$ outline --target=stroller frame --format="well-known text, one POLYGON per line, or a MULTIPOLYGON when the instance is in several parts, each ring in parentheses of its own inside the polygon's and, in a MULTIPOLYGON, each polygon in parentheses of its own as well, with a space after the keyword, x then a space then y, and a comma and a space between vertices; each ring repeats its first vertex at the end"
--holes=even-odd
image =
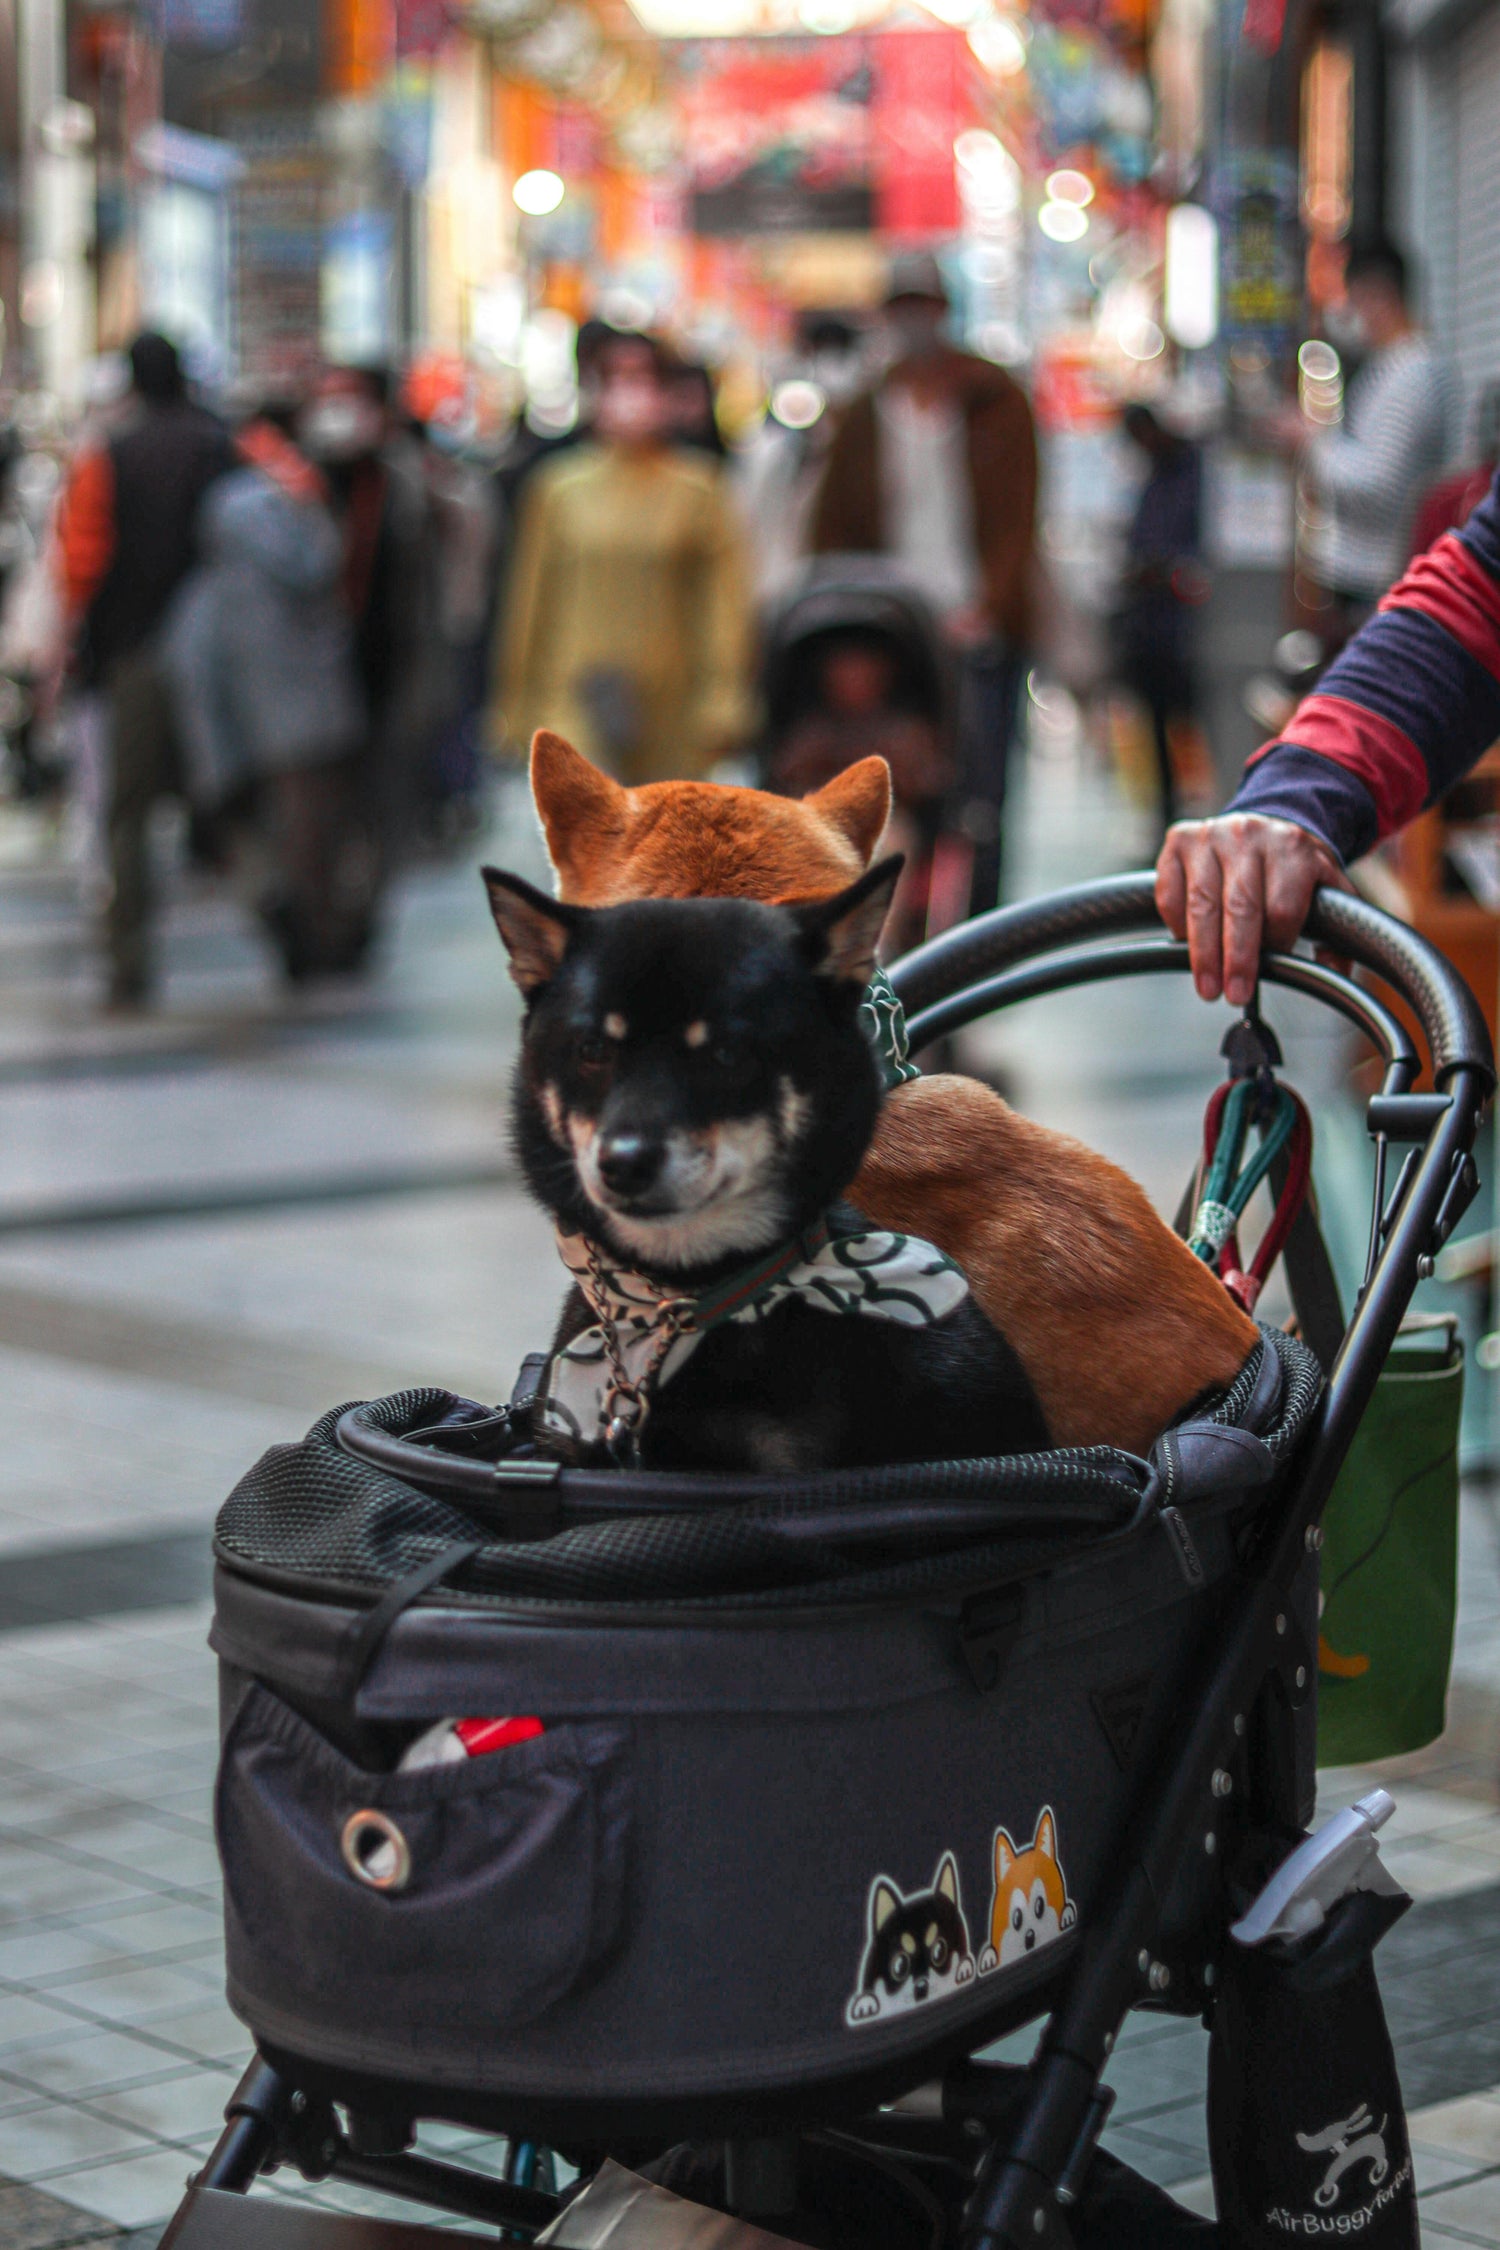
MULTIPOLYGON (((1401 1020, 1353 977, 1299 954, 1263 957, 1262 981, 1306 994, 1356 1025, 1384 1060, 1384 1084, 1367 1109, 1376 1155, 1370 1253, 1363 1285, 1298 1464, 1269 1504, 1237 1583, 1191 1659, 1189 1691, 1141 1755, 1102 1891, 1050 1978, 1011 2002, 1009 2017, 932 2040, 915 2063, 839 2083, 823 2108, 803 2090, 795 2108, 811 2138, 859 2148, 874 2161, 951 2154, 973 2172, 959 2239, 963 2250, 1072 2243, 1069 2221, 1114 2096, 1099 2081, 1126 2013, 1140 2005, 1193 2015, 1211 2004, 1218 1940, 1192 1957, 1164 1936, 1168 1896, 1185 1863, 1216 1847, 1229 1853, 1253 1830, 1295 1834, 1301 1825, 1295 1731, 1310 1722, 1317 1658, 1297 1622, 1293 1590, 1321 1543, 1319 1518, 1412 1295, 1476 1191, 1473 1143, 1495 1079, 1489 1036, 1473 997, 1451 966, 1422 938, 1357 898, 1325 890, 1315 900, 1306 936, 1389 986, 1423 1028, 1436 1091, 1412 1092, 1420 1058, 1401 1020), (1025 2071, 971 2061, 971 2051, 1046 2011, 1049 2020, 1025 2071), (1393 1189, 1386 1190, 1390 1146, 1408 1149, 1393 1189)), ((226 2128, 167 2232, 163 2250, 235 2243, 406 2250, 438 2240, 429 2231, 244 2202, 260 2172, 290 2162, 312 2180, 336 2177, 532 2239, 563 2206, 534 2182, 537 2117, 518 2112, 506 2182, 411 2152, 412 2115, 464 2115, 462 2100, 435 2107, 426 2089, 332 2081, 330 2073, 276 2053, 256 2056, 228 2107, 226 2128)), ((1104 978, 1186 970, 1187 948, 1160 933, 1148 874, 1105 880, 997 911, 952 931, 896 964, 891 978, 908 1012, 914 1049, 1004 1005, 1104 978)), ((683 2122, 728 2133, 729 2202, 771 2228, 796 2146, 770 2116, 696 2118, 683 2106, 620 2152, 626 2161, 684 2137, 683 2122)), ((1257 1002, 1229 1040, 1261 1037, 1257 1002)))

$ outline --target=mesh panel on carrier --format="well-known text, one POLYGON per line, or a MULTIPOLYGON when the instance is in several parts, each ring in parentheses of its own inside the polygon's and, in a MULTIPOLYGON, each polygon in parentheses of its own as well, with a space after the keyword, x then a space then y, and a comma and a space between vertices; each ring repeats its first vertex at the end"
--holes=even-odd
MULTIPOLYGON (((635 1512, 567 1528, 544 1540, 490 1539, 433 1599, 458 1603, 526 1602, 843 1603, 920 1596, 999 1571, 1013 1573, 1040 1565, 1065 1541, 1106 1535, 1131 1521, 1144 1483, 1143 1463, 1108 1447, 788 1479, 783 1493, 718 1503, 706 1476, 702 1505, 655 1514, 644 1499, 635 1512), (884 1540, 839 1538, 838 1511, 878 1497, 894 1511, 884 1540), (924 1522, 921 1503, 940 1497, 991 1501, 968 1531, 948 1521, 940 1535, 924 1522)), ((376 1591, 418 1570, 445 1548, 484 1529, 481 1518, 345 1454, 334 1435, 342 1407, 322 1416, 302 1442, 270 1449, 233 1490, 218 1519, 215 1548, 230 1568, 274 1582, 316 1583, 329 1592, 376 1591)), ((1263 1333, 1281 1363, 1282 1393, 1273 1424, 1260 1433, 1278 1464, 1296 1443, 1316 1402, 1322 1378, 1309 1350, 1270 1328, 1263 1333)), ((412 1388, 365 1409, 372 1424, 397 1436, 444 1418, 460 1403, 443 1390, 412 1388)), ((1229 1391, 1196 1419, 1235 1425, 1246 1411, 1260 1362, 1256 1353, 1229 1391)))

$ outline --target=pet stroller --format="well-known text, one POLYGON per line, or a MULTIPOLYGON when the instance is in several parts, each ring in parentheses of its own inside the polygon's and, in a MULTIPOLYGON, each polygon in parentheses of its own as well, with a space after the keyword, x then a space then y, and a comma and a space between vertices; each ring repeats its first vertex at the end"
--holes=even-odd
MULTIPOLYGON (((902 1467, 785 1479, 589 1471, 505 1456, 511 1419, 428 1389, 329 1413, 302 1444, 274 1449, 231 1495, 217 1527, 216 1623, 225 1725, 216 1814, 225 1872, 230 1998, 257 2042, 222 2135, 167 2234, 169 2250, 257 2243, 284 2250, 437 2250, 433 2230, 307 2211, 243 2192, 273 2165, 379 2188, 518 2240, 604 2241, 582 2227, 591 2196, 672 2191, 700 2207, 701 2232, 617 2231, 612 2242, 793 2242, 877 2250, 1192 2240, 1207 2227, 1162 2197, 1109 2232, 1120 2169, 1099 2152, 1110 2047, 1134 2007, 1212 2016, 1233 2035, 1216 2097, 1235 2126, 1235 2069, 1286 2080, 1294 2048, 1333 2107, 1293 2120, 1315 2151, 1303 2234, 1350 2231, 1338 2168, 1390 2178, 1353 2216, 1362 2241, 1415 2241, 1398 2097, 1367 2118, 1347 2077, 1379 2059, 1384 2033, 1371 1973, 1322 2051, 1280 1986, 1239 1974, 1230 1926, 1255 1898, 1307 1903, 1295 1847, 1313 1808, 1318 1517, 1417 1282, 1474 1192, 1473 1138, 1494 1078, 1486 1029, 1466 987, 1426 942, 1357 899, 1323 892, 1309 934, 1391 988, 1425 1032, 1435 1091, 1413 1091, 1419 1059, 1401 1020, 1377 994, 1306 956, 1266 957, 1264 983, 1309 995, 1352 1022, 1382 1057, 1370 1267, 1326 1380, 1306 1345, 1269 1328, 1232 1390, 1164 1433, 1147 1461, 1102 1448, 975 1463, 902 1467), (545 1728, 496 1756, 399 1771, 401 1748, 446 1713, 537 1712, 545 1728), (499 2180, 415 2150, 415 2121, 437 2119, 509 2137, 511 2177, 499 2180), (993 2040, 1045 2017, 1029 2068, 975 2060, 993 2040), (539 2151, 556 2152, 592 2184, 571 2203, 539 2151), (1391 1187, 1387 1149, 1410 1151, 1391 1187)), ((892 971, 918 1042, 1017 1001, 1097 980, 1187 968, 1153 917, 1150 877, 1131 875, 1001 910, 930 945, 892 971)), ((1330 1908, 1304 1980, 1317 1989, 1400 1908, 1375 1887, 1330 1908)), ((1274 1043, 1253 1009, 1225 1042, 1233 1073, 1269 1072, 1274 1043)))
POLYGON ((877 555, 852 554, 816 557, 768 623, 760 678, 766 723, 759 756, 763 785, 779 793, 804 797, 859 759, 875 753, 886 757, 893 779, 895 840, 909 856, 888 926, 891 951, 902 952, 962 919, 968 909, 973 847, 950 820, 959 785, 956 682, 935 620, 925 598, 898 566, 877 555))

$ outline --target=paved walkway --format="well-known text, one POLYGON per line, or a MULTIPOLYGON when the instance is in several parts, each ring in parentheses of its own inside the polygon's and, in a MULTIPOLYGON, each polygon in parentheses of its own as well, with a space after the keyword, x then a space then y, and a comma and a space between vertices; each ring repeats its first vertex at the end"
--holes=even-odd
MULTIPOLYGON (((0 1190, 0 1379, 8 1443, 0 1479, 0 2250, 42 2250, 137 2229, 146 2250, 215 2130, 247 2045, 222 1996, 217 1874, 208 1803, 215 1731, 203 1533, 227 1487, 265 1445, 299 1433, 328 1402, 427 1377, 493 1397, 546 1328, 559 1293, 550 1239, 516 1187, 504 1145, 503 1092, 517 1017, 473 869, 424 872, 405 886, 382 973, 370 987, 281 1002, 261 950, 223 899, 179 885, 167 933, 170 978, 161 1016, 121 1027, 95 1017, 91 966, 66 879, 19 850, 0 884, 0 1134, 10 1159, 0 1190)), ((1419 1902, 1382 1951, 1386 1990, 1416 2120, 1427 2239, 1500 2243, 1500 1711, 1500 1564, 1492 1505, 1476 1488, 1464 1514, 1462 1635, 1448 1736, 1392 1777, 1402 1801, 1388 1858, 1419 1902)), ((1190 1161, 1218 1035, 1186 992, 1138 984, 1033 1011, 976 1044, 975 1060, 1006 1071, 1022 1103, 1118 1154, 1170 1206, 1190 1161)), ((1120 2044, 1110 2146, 1202 2203, 1202 2032, 1141 2017, 1120 2044)), ((1061 743, 1037 766, 1022 866, 1030 886, 1129 862, 1134 825, 1061 743)), ((1287 1012, 1298 1080, 1327 1093, 1344 1067, 1338 1043, 1287 1012)), ((504 863, 540 872, 534 834, 512 806, 491 846, 504 863)), ((498 2148, 440 2128, 425 2141, 496 2163, 498 2148)), ((1327 1776, 1328 1803, 1357 1794, 1368 1774, 1327 1776)), ((271 2184, 348 2209, 370 2199, 271 2184)))

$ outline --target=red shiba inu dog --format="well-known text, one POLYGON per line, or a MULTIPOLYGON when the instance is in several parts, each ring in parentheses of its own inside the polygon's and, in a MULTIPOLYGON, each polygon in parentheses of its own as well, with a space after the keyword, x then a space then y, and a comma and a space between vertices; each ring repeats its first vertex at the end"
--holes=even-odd
MULTIPOLYGON (((1257 1343, 1257 1328, 1155 1212, 1143 1190, 1116 1166, 1081 1143, 1022 1116, 978 1080, 935 1073, 890 1092, 850 1199, 872 1223, 931 1241, 961 1265, 986 1316, 1015 1347, 1056 1446, 1108 1443, 1140 1453, 1200 1394, 1229 1385, 1257 1343)), ((892 785, 883 759, 865 758, 801 802, 736 787, 678 780, 625 789, 556 736, 542 731, 531 749, 532 790, 563 902, 594 907, 650 898, 737 897, 774 905, 833 896, 868 868, 889 818, 892 785)))

